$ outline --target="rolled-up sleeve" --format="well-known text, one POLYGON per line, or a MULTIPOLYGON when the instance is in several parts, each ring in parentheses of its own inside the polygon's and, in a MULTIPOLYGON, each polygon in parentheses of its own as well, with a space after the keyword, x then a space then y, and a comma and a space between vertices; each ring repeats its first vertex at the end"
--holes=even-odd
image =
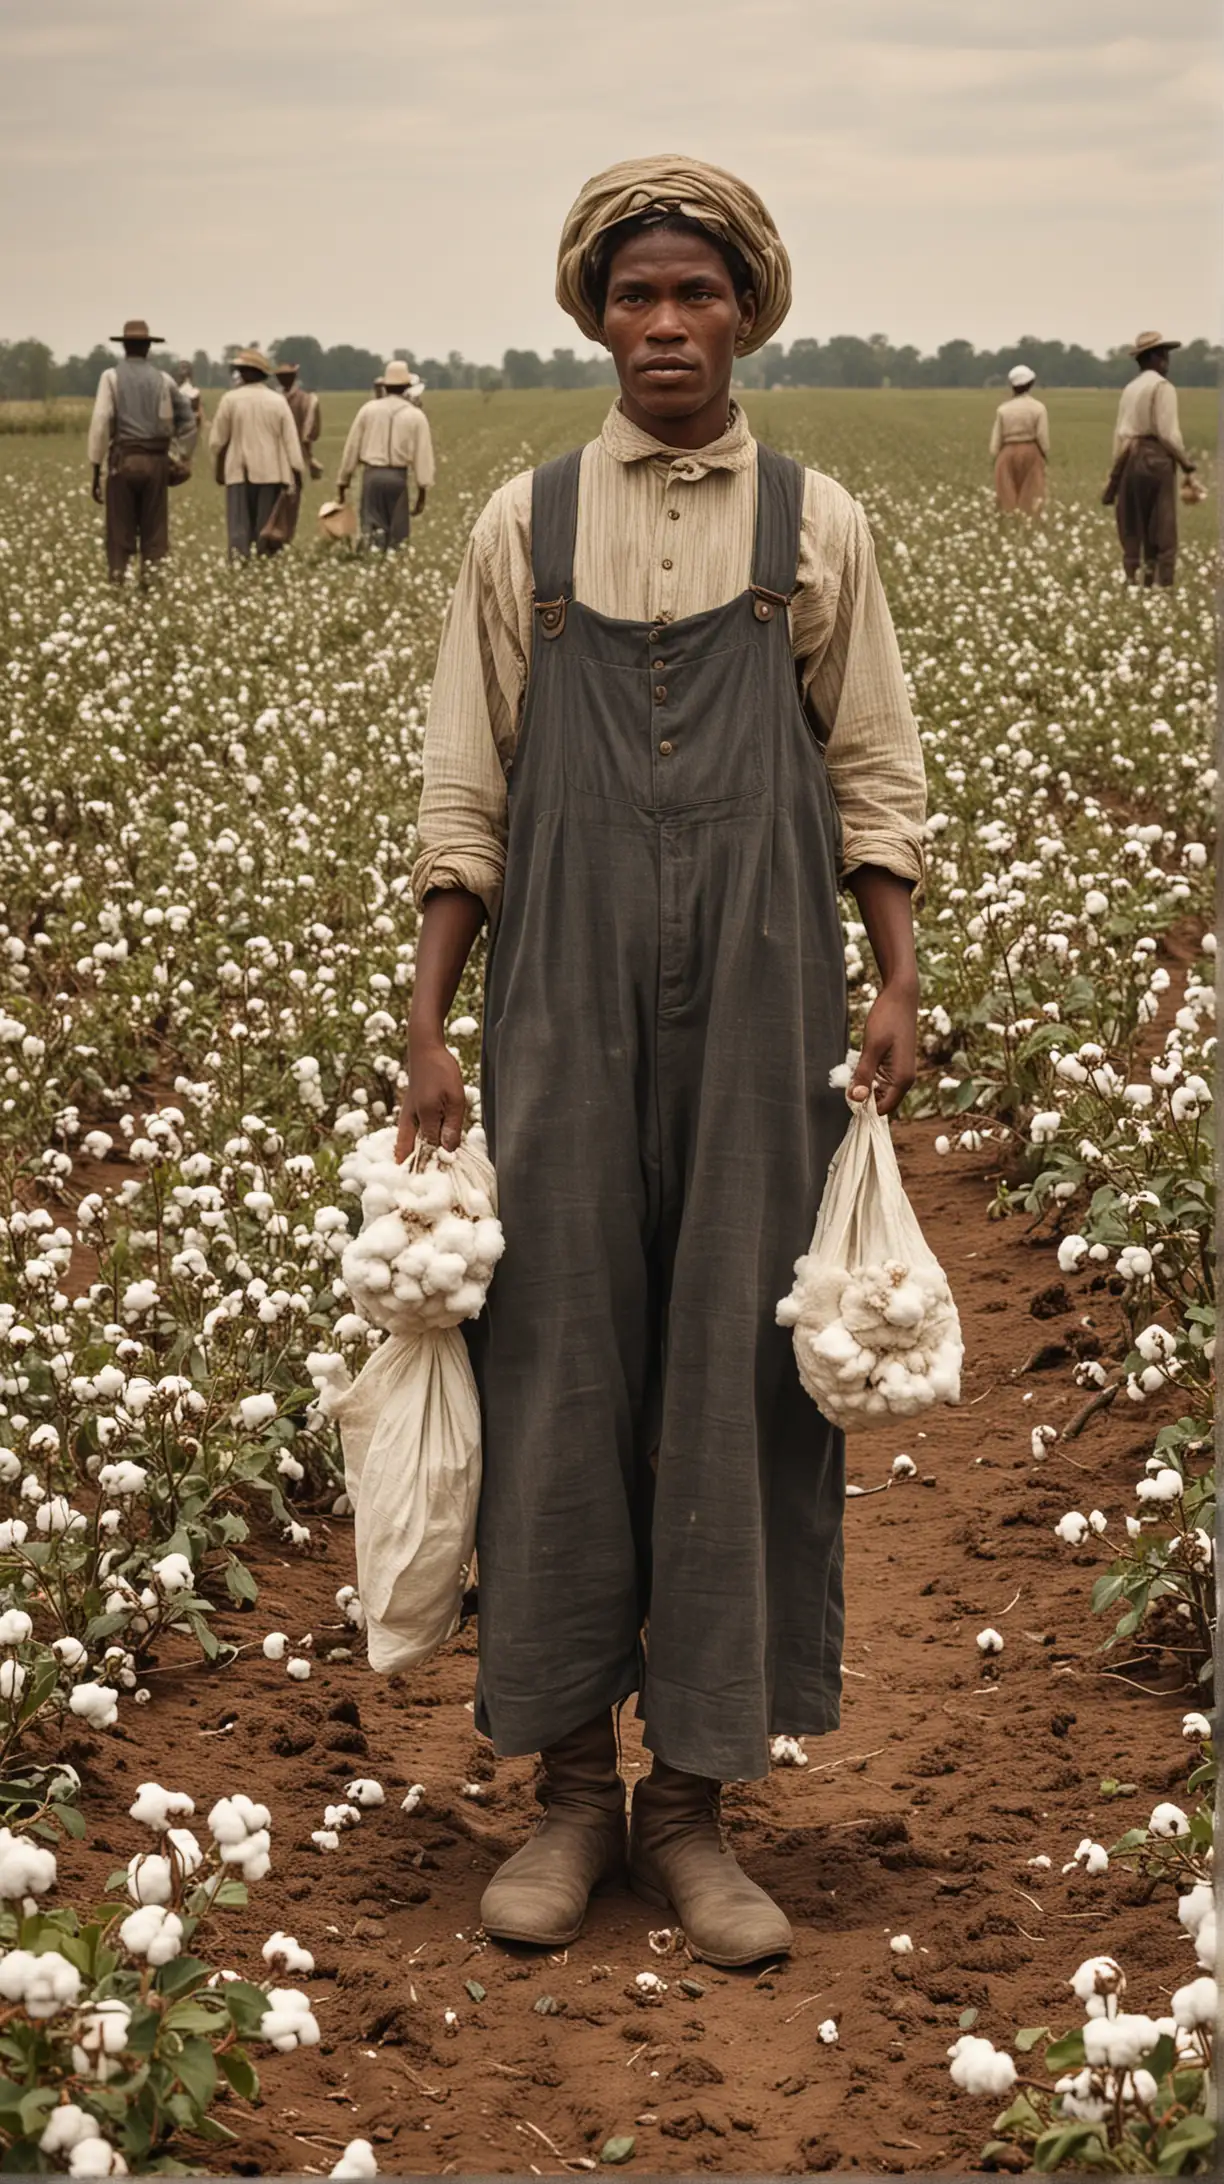
POLYGON ((462 888, 480 897, 491 919, 499 903, 504 875, 507 825, 506 777, 502 754, 512 749, 528 673, 520 632, 490 572, 488 540, 479 523, 467 547, 443 627, 426 728, 423 781, 412 882, 418 907, 431 890, 462 888))
MULTIPOLYGON (((826 568, 825 585, 837 587, 828 637, 805 659, 797 642, 803 694, 824 743, 830 783, 841 820, 843 837, 842 880, 864 863, 881 866, 913 884, 917 903, 924 889, 925 767, 895 632, 877 565, 866 515, 858 502, 849 502, 839 553, 826 568)), ((792 607, 801 637, 802 602, 792 607)))
POLYGON ((113 368, 101 374, 98 386, 88 434, 87 457, 92 466, 100 467, 107 461, 115 413, 113 368))

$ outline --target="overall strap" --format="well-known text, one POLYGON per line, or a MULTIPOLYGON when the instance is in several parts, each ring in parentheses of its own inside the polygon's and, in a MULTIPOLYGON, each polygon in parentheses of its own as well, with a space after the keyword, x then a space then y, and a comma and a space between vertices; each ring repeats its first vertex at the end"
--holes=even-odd
POLYGON ((564 627, 566 606, 572 597, 580 466, 583 452, 580 447, 535 469, 532 481, 532 557, 533 597, 536 627, 544 637, 557 637, 564 627))
POLYGON ((757 513, 751 585, 757 619, 768 620, 788 603, 796 587, 804 490, 804 470, 794 460, 758 443, 757 513))

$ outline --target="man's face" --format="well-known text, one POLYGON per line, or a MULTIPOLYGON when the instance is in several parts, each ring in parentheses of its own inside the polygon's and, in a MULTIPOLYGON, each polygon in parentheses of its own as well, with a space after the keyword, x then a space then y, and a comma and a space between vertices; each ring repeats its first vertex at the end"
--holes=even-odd
POLYGON ((716 247, 699 237, 662 229, 645 231, 621 246, 611 264, 602 330, 614 360, 622 389, 642 412, 664 421, 694 416, 729 388, 737 341, 750 330, 757 312, 752 295, 737 299, 730 272, 716 247))

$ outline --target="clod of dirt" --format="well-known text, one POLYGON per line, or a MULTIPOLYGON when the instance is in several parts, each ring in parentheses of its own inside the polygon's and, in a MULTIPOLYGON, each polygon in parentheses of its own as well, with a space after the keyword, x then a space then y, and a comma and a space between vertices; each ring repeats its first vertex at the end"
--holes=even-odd
POLYGON ((668 2074, 672 2080, 694 2087, 698 2086, 725 2083, 724 2074, 719 2067, 708 2059, 699 2055, 683 2057, 668 2074))
POLYGON ((345 1696, 333 1703, 327 1710, 328 1719, 349 1724, 358 1727, 362 1724, 358 1703, 351 1697, 345 1696))
POLYGON ((1029 1309, 1031 1316, 1039 1320, 1049 1320, 1074 1310, 1073 1301, 1064 1283, 1055 1282, 1036 1292, 1030 1300, 1029 1309))

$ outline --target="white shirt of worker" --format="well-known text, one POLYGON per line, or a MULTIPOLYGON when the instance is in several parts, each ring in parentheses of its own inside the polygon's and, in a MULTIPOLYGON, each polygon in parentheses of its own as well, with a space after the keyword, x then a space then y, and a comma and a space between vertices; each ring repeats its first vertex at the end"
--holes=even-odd
POLYGON ((303 474, 306 466, 293 414, 281 393, 264 382, 251 382, 230 390, 222 396, 211 427, 209 445, 213 456, 224 450, 224 482, 227 486, 241 483, 292 485, 294 473, 303 474))
POLYGON ((1115 460, 1126 444, 1137 438, 1150 437, 1158 439, 1175 461, 1184 466, 1187 454, 1180 427, 1176 390, 1167 378, 1152 369, 1145 369, 1124 387, 1119 401, 1114 440, 1115 460))
POLYGON ((338 486, 346 488, 359 462, 368 468, 410 468, 418 489, 428 489, 434 483, 435 471, 432 438, 427 416, 411 402, 390 390, 381 398, 371 398, 358 411, 348 433, 338 474, 338 486))

